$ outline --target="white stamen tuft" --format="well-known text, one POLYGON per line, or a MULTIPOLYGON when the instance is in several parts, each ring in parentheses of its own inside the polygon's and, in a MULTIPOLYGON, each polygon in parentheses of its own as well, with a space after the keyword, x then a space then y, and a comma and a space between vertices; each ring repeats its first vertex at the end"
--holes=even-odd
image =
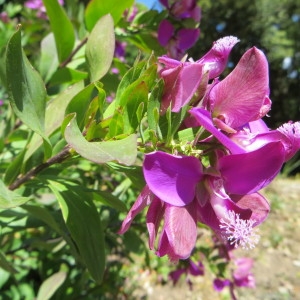
POLYGON ((240 219, 240 215, 235 213, 234 211, 228 211, 227 215, 225 219, 220 219, 220 225, 219 225, 221 229, 226 230, 223 234, 226 239, 237 249, 240 245, 244 249, 248 250, 249 249, 253 249, 259 241, 260 237, 258 233, 258 229, 254 229, 253 226, 255 222, 254 220, 246 220, 240 219))

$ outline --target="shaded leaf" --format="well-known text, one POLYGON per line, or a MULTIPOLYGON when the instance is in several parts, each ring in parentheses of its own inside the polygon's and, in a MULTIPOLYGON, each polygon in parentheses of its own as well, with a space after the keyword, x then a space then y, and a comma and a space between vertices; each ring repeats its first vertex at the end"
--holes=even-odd
POLYGON ((110 67, 113 59, 114 53, 115 44, 114 27, 113 21, 111 15, 105 15, 97 22, 90 35, 87 42, 86 47, 86 56, 87 64, 89 69, 91 81, 93 82, 102 78, 106 74, 110 67))
POLYGON ((127 212, 127 208, 125 204, 120 200, 116 197, 110 193, 99 191, 95 192, 93 192, 93 196, 95 201, 98 201, 105 205, 109 206, 121 212, 127 212))
POLYGON ((105 249, 104 236, 100 219, 97 209, 92 201, 90 193, 84 192, 82 188, 74 185, 64 184, 48 180, 49 185, 59 202, 66 225, 70 233, 78 248, 81 257, 92 277, 97 283, 101 283, 102 281, 105 265, 105 249))

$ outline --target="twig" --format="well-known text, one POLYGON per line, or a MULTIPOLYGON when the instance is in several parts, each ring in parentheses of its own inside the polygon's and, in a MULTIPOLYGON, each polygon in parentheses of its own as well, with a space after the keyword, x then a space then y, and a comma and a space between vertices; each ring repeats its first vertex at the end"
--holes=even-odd
POLYGON ((8 188, 11 190, 14 190, 21 186, 22 184, 31 179, 35 177, 40 172, 54 164, 59 163, 63 161, 67 158, 71 156, 70 151, 71 147, 68 145, 60 152, 56 155, 52 157, 45 162, 32 169, 24 175, 15 180, 8 188))
POLYGON ((63 68, 64 67, 71 61, 74 56, 87 41, 88 39, 88 37, 86 37, 86 39, 85 37, 72 52, 68 58, 59 65, 59 68, 63 68))

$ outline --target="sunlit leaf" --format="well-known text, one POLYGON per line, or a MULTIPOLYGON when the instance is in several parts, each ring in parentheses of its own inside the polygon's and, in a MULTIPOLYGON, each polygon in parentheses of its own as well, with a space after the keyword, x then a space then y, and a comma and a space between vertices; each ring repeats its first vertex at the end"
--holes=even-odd
POLYGON ((39 65, 39 70, 45 82, 48 82, 51 77, 56 70, 59 64, 56 48, 55 41, 53 33, 49 33, 41 42, 41 55, 39 65))
POLYGON ((36 300, 47 300, 51 298, 58 288, 62 285, 65 280, 67 275, 66 272, 61 271, 56 273, 55 273, 45 280, 41 285, 38 291, 38 292, 36 300))
POLYGON ((86 49, 86 57, 88 68, 89 68, 90 76, 92 82, 100 79, 106 74, 110 67, 113 59, 114 53, 115 44, 114 27, 113 20, 111 15, 105 15, 97 22, 90 35, 87 42, 86 49))
POLYGON ((46 8, 47 14, 49 18, 51 26, 55 39, 58 56, 60 62, 66 60, 72 51, 75 43, 75 35, 72 23, 69 19, 64 10, 57 0, 42 0, 46 8))
POLYGON ((87 6, 85 13, 85 19, 86 25, 88 30, 91 31, 94 26, 101 17, 107 14, 111 14, 115 25, 116 24, 117 24, 126 8, 127 9, 132 6, 134 2, 134 0, 109 0, 111 1, 103 0, 91 0, 87 6))
POLYGON ((123 139, 119 140, 112 141, 94 142, 89 142, 85 139, 80 131, 76 122, 75 114, 65 129, 65 138, 68 143, 75 151, 83 157, 91 161, 101 164, 112 161, 118 161, 118 162, 126 165, 130 165, 134 163, 136 159, 137 153, 137 139, 135 133, 123 139))
POLYGON ((0 209, 6 209, 16 207, 21 205, 30 200, 30 198, 21 196, 14 192, 9 190, 1 180, 0 181, 0 209))

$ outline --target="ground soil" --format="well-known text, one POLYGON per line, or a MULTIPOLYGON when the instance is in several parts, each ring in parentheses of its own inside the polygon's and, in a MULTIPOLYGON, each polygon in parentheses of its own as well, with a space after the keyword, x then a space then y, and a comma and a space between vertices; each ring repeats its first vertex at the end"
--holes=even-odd
MULTIPOLYGON (((253 271, 256 281, 256 289, 243 288, 237 289, 237 295, 239 300, 296 300, 300 299, 300 179, 295 179, 277 178, 273 183, 263 190, 263 194, 267 197, 271 204, 271 212, 268 218, 260 227, 261 240, 256 248, 250 251, 243 251, 236 255, 251 257, 255 259, 253 271)), ((155 276, 146 272, 140 276, 140 288, 143 292, 139 298, 141 299, 160 300, 172 299, 173 300, 208 300, 212 299, 221 300, 230 299, 229 293, 224 290, 221 294, 214 291, 212 287, 212 279, 208 273, 202 277, 193 277, 193 289, 191 291, 183 278, 175 287, 170 282, 163 285, 154 280, 155 276)))

